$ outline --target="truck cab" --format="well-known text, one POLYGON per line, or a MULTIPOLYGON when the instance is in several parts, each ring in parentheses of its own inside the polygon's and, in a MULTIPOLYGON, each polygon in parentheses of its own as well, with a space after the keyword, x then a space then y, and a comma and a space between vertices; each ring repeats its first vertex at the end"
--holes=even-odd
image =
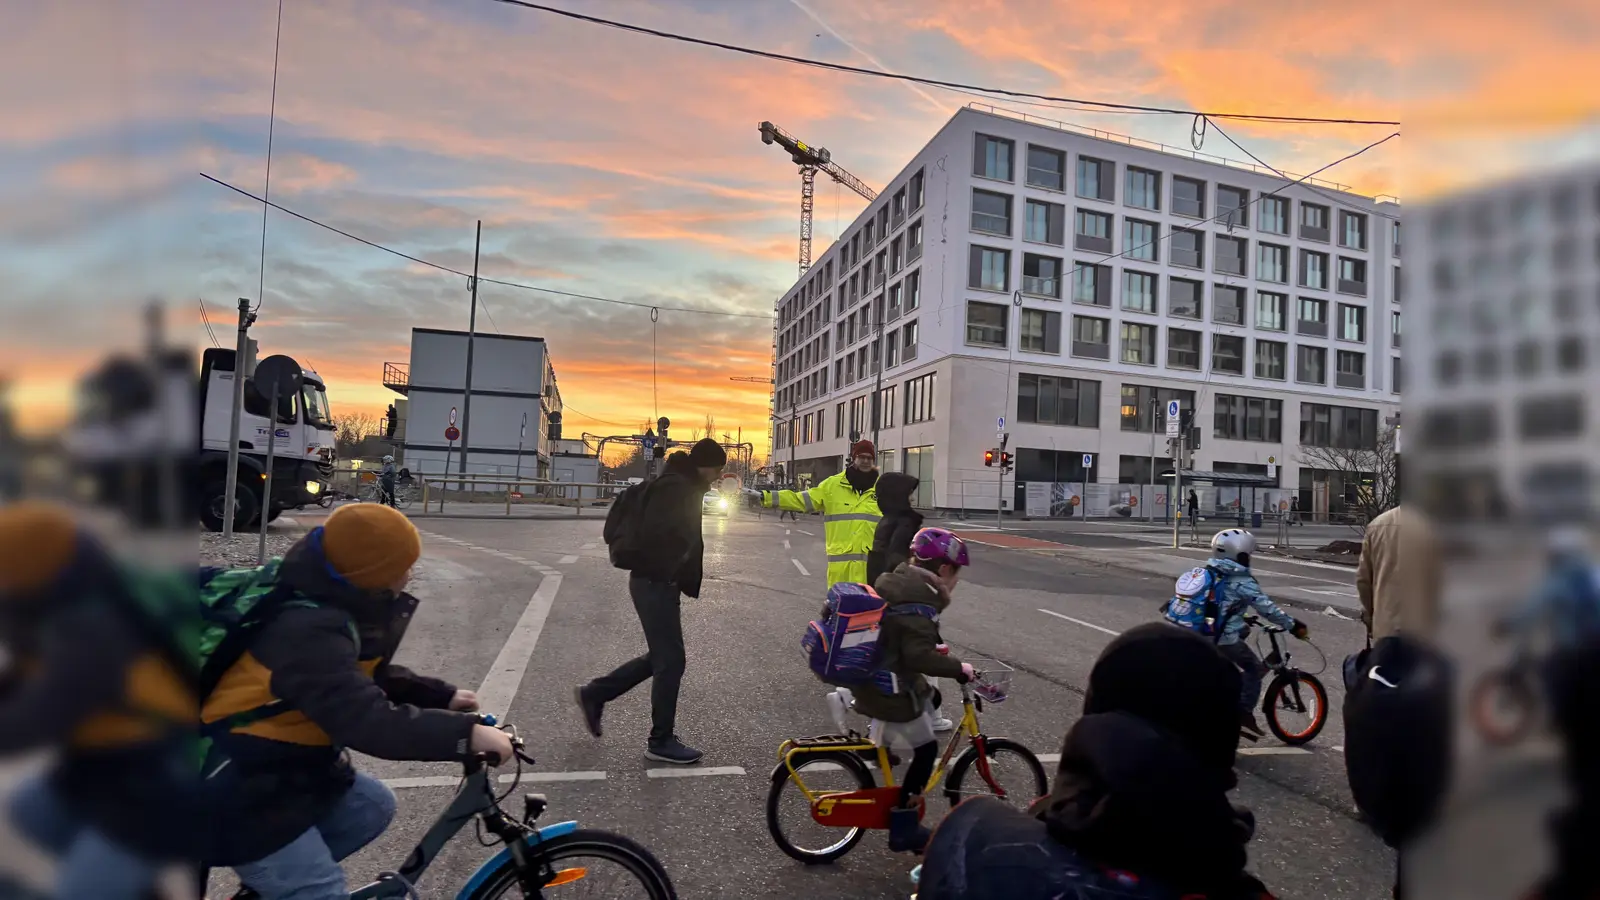
MULTIPOLYGON (((235 528, 251 526, 264 514, 270 522, 284 510, 314 503, 329 488, 336 460, 334 426, 323 379, 309 367, 302 366, 302 387, 295 396, 279 397, 276 413, 269 409, 270 401, 246 375, 239 431, 238 484, 235 500, 235 528), (273 440, 272 497, 265 498, 268 439, 273 440)), ((215 347, 204 351, 200 376, 200 457, 199 461, 200 519, 209 530, 221 530, 226 506, 225 494, 236 363, 234 350, 215 347)))

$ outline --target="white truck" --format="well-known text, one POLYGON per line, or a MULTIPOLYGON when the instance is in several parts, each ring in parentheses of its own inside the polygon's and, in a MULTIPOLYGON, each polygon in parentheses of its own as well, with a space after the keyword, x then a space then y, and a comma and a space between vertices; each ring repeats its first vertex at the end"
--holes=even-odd
MULTIPOLYGON (((250 380, 255 358, 252 341, 252 355, 245 367, 247 376, 239 437, 238 476, 235 503, 235 529, 247 528, 259 523, 263 511, 270 522, 283 511, 314 503, 329 489, 336 459, 336 436, 323 379, 302 362, 303 384, 297 396, 279 397, 273 458, 272 498, 264 498, 270 401, 250 380)), ((196 469, 201 523, 210 531, 222 530, 226 506, 225 493, 235 374, 235 350, 212 348, 204 351, 199 385, 200 451, 196 469)))

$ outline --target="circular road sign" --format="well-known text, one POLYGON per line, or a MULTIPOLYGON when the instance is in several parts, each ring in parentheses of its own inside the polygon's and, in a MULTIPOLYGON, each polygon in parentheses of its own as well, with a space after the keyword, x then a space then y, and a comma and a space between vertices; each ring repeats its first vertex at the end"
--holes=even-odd
POLYGON ((455 425, 449 425, 445 430, 445 436, 448 442, 453 442, 459 440, 460 436, 460 431, 455 425))

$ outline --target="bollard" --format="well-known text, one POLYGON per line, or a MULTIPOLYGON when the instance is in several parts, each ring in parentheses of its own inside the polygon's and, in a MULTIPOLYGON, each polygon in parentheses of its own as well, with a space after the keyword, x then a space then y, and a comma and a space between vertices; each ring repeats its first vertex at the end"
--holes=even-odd
POLYGON ((422 485, 422 513, 427 514, 430 501, 429 494, 429 485, 425 477, 421 479, 422 485))
POLYGON ((505 487, 506 503, 506 514, 509 518, 511 511, 511 507, 513 488, 514 486, 508 483, 505 487))

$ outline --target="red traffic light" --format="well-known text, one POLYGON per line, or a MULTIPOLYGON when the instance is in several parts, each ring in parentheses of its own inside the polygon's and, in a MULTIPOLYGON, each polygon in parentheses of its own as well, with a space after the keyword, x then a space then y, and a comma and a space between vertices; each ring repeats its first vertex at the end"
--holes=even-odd
POLYGON ((1009 469, 1012 465, 1012 454, 1008 451, 1002 451, 1000 455, 1000 463, 1003 469, 1009 469))
POLYGON ((993 449, 984 451, 984 465, 987 467, 992 467, 995 463, 996 452, 993 449))

